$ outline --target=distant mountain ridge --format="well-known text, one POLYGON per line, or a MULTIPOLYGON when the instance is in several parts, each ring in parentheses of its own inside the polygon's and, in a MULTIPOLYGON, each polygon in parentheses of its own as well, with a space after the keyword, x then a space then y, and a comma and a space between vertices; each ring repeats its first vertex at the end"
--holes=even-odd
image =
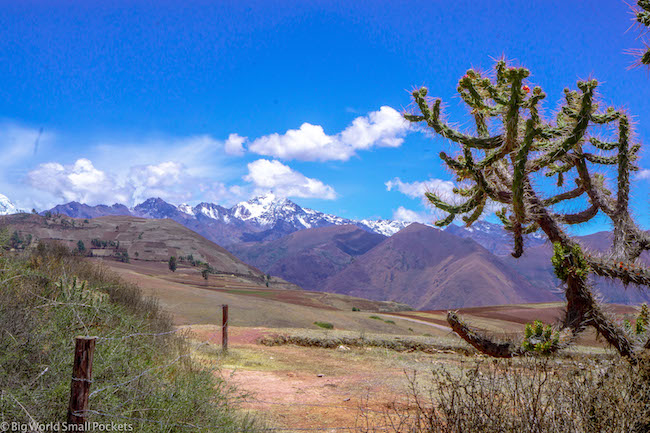
POLYGON ((351 220, 300 206, 288 199, 269 193, 227 208, 213 203, 201 203, 193 207, 186 204, 175 206, 159 198, 150 198, 130 209, 121 204, 91 206, 75 202, 55 206, 49 212, 66 215, 75 218, 91 218, 110 215, 124 215, 160 219, 169 218, 182 224, 220 245, 229 245, 241 242, 257 242, 276 239, 294 232, 305 229, 338 225, 354 225, 366 231, 386 236, 390 236, 408 225, 407 222, 388 220, 351 220))

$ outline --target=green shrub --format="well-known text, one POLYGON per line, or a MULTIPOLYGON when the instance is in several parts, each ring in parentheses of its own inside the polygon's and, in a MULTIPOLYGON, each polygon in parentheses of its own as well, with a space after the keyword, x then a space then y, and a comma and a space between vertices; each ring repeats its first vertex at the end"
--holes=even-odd
POLYGON ((374 315, 373 316, 369 316, 370 319, 380 320, 384 320, 381 317, 374 315))
POLYGON ((559 344, 559 335, 557 332, 553 332, 551 325, 544 326, 542 322, 536 319, 533 324, 526 324, 525 331, 525 337, 522 343, 522 347, 525 351, 534 352, 545 355, 552 353, 554 348, 559 344))
POLYGON ((334 327, 335 326, 331 323, 327 322, 315 321, 314 324, 319 327, 326 329, 333 329, 334 327))

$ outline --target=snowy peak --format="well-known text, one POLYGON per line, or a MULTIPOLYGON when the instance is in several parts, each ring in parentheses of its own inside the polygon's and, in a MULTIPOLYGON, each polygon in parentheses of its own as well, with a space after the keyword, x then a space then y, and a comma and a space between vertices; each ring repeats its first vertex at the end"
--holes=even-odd
POLYGON ((389 237, 401 230, 409 226, 412 222, 399 221, 393 220, 367 220, 365 219, 358 222, 367 228, 367 230, 376 233, 384 235, 389 237))
POLYGON ((304 212, 300 207, 291 201, 285 198, 277 197, 272 193, 267 194, 251 199, 245 202, 240 202, 231 209, 231 213, 233 217, 246 221, 250 220, 263 226, 270 226, 276 224, 278 220, 296 213, 304 212))
POLYGON ((222 206, 211 203, 203 202, 196 206, 192 210, 192 215, 204 217, 220 221, 229 222, 230 220, 230 211, 222 206))
POLYGON ((20 212, 17 208, 9 199, 9 198, 1 194, 0 195, 0 215, 8 215, 18 213, 20 212))

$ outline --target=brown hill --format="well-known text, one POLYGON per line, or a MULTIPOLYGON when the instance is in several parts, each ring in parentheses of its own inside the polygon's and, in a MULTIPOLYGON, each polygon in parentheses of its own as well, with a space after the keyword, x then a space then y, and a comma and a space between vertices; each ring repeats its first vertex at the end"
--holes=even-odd
MULTIPOLYGON (((550 288, 556 287, 560 284, 554 273, 551 263, 551 257, 553 253, 551 244, 546 244, 527 248, 521 258, 515 259, 510 256, 503 258, 504 262, 527 279, 532 284, 538 287, 550 288)), ((594 288, 606 303, 637 304, 650 301, 650 294, 646 291, 641 291, 634 287, 626 287, 618 281, 601 277, 593 276, 591 280, 594 288)), ((603 231, 575 238, 587 251, 605 252, 611 247, 612 233, 603 231)), ((639 259, 647 265, 650 265, 650 255, 646 251, 639 259)))
POLYGON ((107 216, 83 220, 60 215, 48 218, 33 214, 17 214, 0 217, 0 227, 7 225, 24 239, 30 235, 36 241, 44 241, 55 240, 67 245, 71 248, 77 248, 78 242, 82 241, 87 251, 96 257, 121 258, 128 256, 132 260, 161 262, 168 260, 170 256, 191 256, 196 260, 208 263, 218 272, 232 274, 264 282, 264 275, 260 270, 241 261, 225 249, 178 223, 169 219, 149 219, 130 216, 107 216))
POLYGON ((536 288, 492 254, 472 240, 459 238, 443 231, 419 224, 412 224, 358 258, 343 270, 326 281, 323 290, 371 299, 404 302, 418 309, 455 308, 461 307, 546 301, 559 299, 556 294, 536 288))
POLYGON ((323 282, 329 277, 337 273, 354 261, 355 257, 362 255, 383 241, 387 237, 374 233, 370 233, 352 225, 342 225, 308 229, 295 232, 276 240, 260 243, 249 243, 232 245, 228 247, 231 252, 244 261, 265 271, 309 290, 323 290, 323 282))

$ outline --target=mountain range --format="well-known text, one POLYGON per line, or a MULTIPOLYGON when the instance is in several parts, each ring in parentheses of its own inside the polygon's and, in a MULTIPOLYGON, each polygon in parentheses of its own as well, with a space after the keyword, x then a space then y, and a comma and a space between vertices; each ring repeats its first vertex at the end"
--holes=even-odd
POLYGON ((48 211, 54 214, 62 214, 75 218, 91 218, 108 215, 124 215, 160 219, 169 218, 182 224, 218 244, 225 246, 242 242, 258 242, 276 239, 299 230, 336 225, 355 225, 369 232, 390 236, 409 224, 404 222, 388 220, 350 220, 311 209, 301 207, 290 200, 269 193, 227 208, 213 203, 201 203, 193 207, 186 204, 175 206, 159 198, 150 198, 132 208, 128 208, 122 204, 90 206, 76 202, 58 205, 48 211))
MULTIPOLYGON (((244 262, 268 274, 282 278, 305 289, 346 294, 377 300, 389 300, 406 303, 418 309, 452 308, 505 303, 539 302, 563 299, 550 262, 552 249, 541 233, 527 234, 525 254, 519 259, 512 258, 512 237, 502 226, 479 220, 469 228, 452 225, 443 230, 421 224, 384 220, 351 220, 301 207, 287 199, 267 194, 227 208, 214 203, 201 203, 196 206, 170 204, 159 198, 152 198, 132 208, 119 204, 90 206, 74 202, 54 207, 48 212, 86 219, 112 215, 125 215, 152 219, 171 219, 227 249, 244 262)), ((605 279, 594 279, 595 286, 607 302, 638 303, 650 300, 647 294, 632 288, 628 289, 605 279)), ((603 251, 608 244, 609 233, 602 232, 577 238, 588 249, 603 251)), ((648 255, 641 257, 650 264, 648 255)))

